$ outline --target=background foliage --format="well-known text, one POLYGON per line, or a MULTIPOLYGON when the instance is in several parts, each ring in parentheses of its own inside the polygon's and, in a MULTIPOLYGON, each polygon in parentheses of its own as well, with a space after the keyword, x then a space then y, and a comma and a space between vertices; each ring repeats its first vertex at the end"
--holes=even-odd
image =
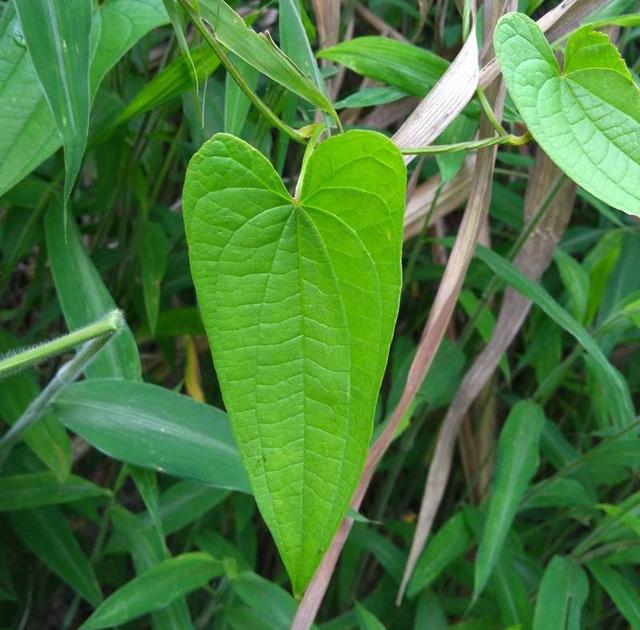
MULTIPOLYGON (((65 387, 1 465, 0 491, 0 626, 8 628, 77 628, 98 608, 85 628, 286 628, 297 608, 270 535, 258 515, 225 415, 189 272, 180 197, 188 159, 218 130, 236 134, 267 155, 290 190, 295 187, 304 148, 272 125, 242 93, 196 30, 160 0, 122 0, 72 3, 56 2, 58 22, 47 22, 27 0, 0 4, 0 353, 37 343, 96 321, 118 305, 128 324, 86 369, 85 379, 65 387), (52 74, 50 54, 59 38, 79 44, 73 64, 52 74)), ((487 224, 441 348, 392 446, 380 464, 334 574, 316 624, 323 628, 640 628, 640 442, 631 405, 640 391, 640 232, 637 221, 578 189, 575 197, 554 183, 558 172, 529 146, 498 149, 487 224), (463 420, 451 477, 429 538, 399 607, 394 603, 414 535, 427 472, 442 424, 463 378, 493 336, 506 331, 516 338, 463 420), (545 225, 552 243, 524 233, 535 246, 514 251, 529 215, 551 190, 554 213, 565 212, 567 225, 545 225), (534 304, 523 324, 507 316, 520 308, 506 287, 518 288, 534 304), (526 185, 539 182, 536 200, 526 185)), ((255 46, 264 66, 264 42, 247 35, 224 42, 242 78, 287 125, 299 129, 317 119, 312 103, 330 112, 332 100, 344 125, 393 133, 440 77, 461 47, 463 23, 456 2, 400 0, 344 1, 337 22, 331 12, 334 2, 234 2, 234 7, 258 32, 266 29, 307 76, 247 63, 244 46, 255 46), (313 91, 326 80, 326 97, 313 91)), ((414 160, 410 167, 400 314, 376 414, 377 434, 396 407, 448 256, 469 191, 472 165, 462 152, 414 160)), ((56 374, 69 353, 0 380, 0 419, 7 430, 56 374)), ((608 31, 638 82, 640 27, 631 20, 608 31)), ((441 144, 471 140, 477 129, 480 107, 475 99, 437 141, 441 144)), ((600 7, 599 20, 638 12, 638 2, 615 0, 600 7)), ((509 98, 502 121, 513 134, 526 130, 509 98)), ((557 4, 530 0, 518 6, 536 19, 557 4)))

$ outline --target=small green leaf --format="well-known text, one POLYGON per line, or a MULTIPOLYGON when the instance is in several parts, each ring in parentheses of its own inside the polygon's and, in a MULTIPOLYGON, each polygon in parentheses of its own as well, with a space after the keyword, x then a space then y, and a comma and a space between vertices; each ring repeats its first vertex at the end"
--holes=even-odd
POLYGON ((147 221, 144 227, 140 252, 145 310, 151 334, 155 335, 160 305, 160 284, 167 268, 169 251, 169 242, 162 226, 157 223, 147 221))
POLYGON ((68 476, 63 482, 58 481, 54 474, 49 472, 44 472, 2 477, 0 483, 0 511, 12 511, 39 507, 76 501, 90 497, 109 496, 110 492, 80 477, 73 475, 68 476))
POLYGON ((359 603, 356 602, 355 611, 356 609, 356 617, 358 621, 358 626, 360 630, 386 630, 386 626, 372 613, 359 603))
POLYGON ((35 70, 64 145, 65 165, 64 206, 66 207, 74 183, 80 169, 88 135, 90 108, 90 79, 92 14, 93 0, 14 0, 20 20, 23 35, 35 70))
POLYGON ((583 569, 572 560, 561 556, 554 556, 546 568, 540 584, 534 613, 533 630, 578 630, 582 629, 581 616, 582 608, 588 596, 589 586, 587 577, 583 569))
MULTIPOLYGON (((225 81, 224 122, 224 131, 231 134, 240 135, 247 121, 247 116, 251 107, 251 102, 229 73, 227 73, 225 81)), ((229 59, 236 67, 251 89, 255 90, 257 86, 259 78, 259 73, 255 67, 235 55, 231 54, 229 59)))
MULTIPOLYGON (((193 84, 189 61, 183 55, 173 61, 150 81, 145 84, 129 103, 118 119, 117 124, 121 124, 135 116, 155 108, 187 91, 193 84)), ((191 59, 194 65, 198 82, 203 84, 205 79, 219 67, 220 61, 208 45, 204 44, 190 51, 191 59)))
POLYGON ((177 476, 194 479, 217 487, 249 492, 249 484, 241 463, 229 426, 223 413, 213 407, 196 402, 192 399, 165 388, 150 384, 121 381, 114 379, 93 379, 68 385, 53 402, 53 410, 63 423, 97 448, 117 459, 177 476))
POLYGON ((371 433, 373 416, 398 308, 405 168, 398 149, 380 133, 352 130, 321 143, 307 161, 297 199, 291 196, 269 162, 258 151, 241 140, 225 134, 217 134, 196 153, 188 168, 183 197, 184 218, 193 278, 228 413, 260 510, 276 541, 292 581, 295 593, 300 594, 310 579, 346 511, 363 466, 371 433))
POLYGON ((640 628, 640 595, 638 592, 637 585, 620 572, 599 561, 592 561, 587 564, 589 570, 603 589, 605 590, 618 609, 629 623, 634 630, 640 628))
POLYGON ((336 109, 369 107, 394 102, 406 97, 407 93, 400 89, 395 87, 375 87, 373 88, 364 88, 335 103, 334 105, 336 109))
POLYGON ((420 97, 425 96, 445 72, 449 65, 447 61, 422 47, 415 46, 385 37, 375 36, 365 36, 348 40, 318 52, 318 57, 338 63, 362 75, 399 88, 405 92, 420 97))
POLYGON ((80 630, 97 630, 122 624, 146 614, 165 607, 180 597, 206 585, 211 579, 223 574, 222 564, 203 552, 192 552, 162 561, 135 578, 110 595, 80 627, 80 630))
POLYGON ((539 441, 545 418, 541 408, 529 401, 519 401, 512 409, 500 434, 497 449, 496 469, 493 484, 492 494, 489 503, 481 537, 475 566, 474 599, 480 594, 493 570, 501 552, 522 497, 539 464, 539 441))
POLYGON ((442 526, 429 541, 418 561, 407 590, 408 597, 412 597, 427 587, 454 561, 463 555, 469 548, 473 539, 463 512, 458 512, 442 526))
POLYGON ((331 115, 337 121, 337 114, 326 96, 299 67, 280 50, 267 35, 257 33, 246 25, 242 18, 222 0, 198 0, 198 7, 203 17, 209 22, 217 39, 227 48, 247 63, 287 89, 297 94, 331 115))
POLYGON ((551 159, 576 182, 591 194, 612 206, 631 214, 640 215, 640 116, 640 91, 615 47, 606 36, 587 27, 580 29, 569 38, 565 52, 565 67, 561 71, 552 49, 536 23, 524 14, 511 13, 499 19, 494 38, 496 54, 509 92, 531 133, 551 159))
MULTIPOLYGON (((73 330, 94 322, 116 308, 115 304, 104 283, 82 244, 79 231, 72 217, 65 226, 62 208, 54 207, 45 216, 45 231, 49 259, 59 300, 69 329, 73 330)), ((110 377, 134 380, 141 380, 141 366, 136 344, 130 331, 127 326, 123 331, 110 341, 87 368, 87 375, 93 377, 110 377)))
POLYGON ((62 513, 56 507, 44 507, 31 510, 16 511, 9 515, 14 530, 25 546, 33 552, 81 596, 95 607, 102 599, 102 594, 91 564, 79 545, 62 513))

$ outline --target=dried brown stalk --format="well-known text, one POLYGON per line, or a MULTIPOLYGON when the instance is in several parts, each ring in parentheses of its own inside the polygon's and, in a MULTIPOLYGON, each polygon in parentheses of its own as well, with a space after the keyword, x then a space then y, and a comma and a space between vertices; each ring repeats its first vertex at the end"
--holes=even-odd
MULTIPOLYGON (((512 289, 507 288, 491 341, 476 359, 464 378, 442 424, 429 470, 415 534, 402 587, 407 583, 428 538, 449 478, 455 443, 462 422, 471 405, 491 378, 502 356, 514 339, 524 322, 532 303, 512 289)), ((532 280, 538 280, 551 262, 556 244, 562 235, 570 218, 575 192, 575 184, 567 180, 561 187, 558 193, 550 204, 547 212, 525 243, 513 263, 532 280)), ((538 150, 536 161, 529 183, 525 200, 525 216, 532 221, 560 173, 557 168, 542 151, 538 150)))

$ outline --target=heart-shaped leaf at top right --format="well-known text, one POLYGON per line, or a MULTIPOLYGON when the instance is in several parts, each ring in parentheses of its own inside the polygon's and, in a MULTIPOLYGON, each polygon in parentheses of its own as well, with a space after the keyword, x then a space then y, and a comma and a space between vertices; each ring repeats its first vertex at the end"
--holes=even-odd
POLYGON ((533 136, 550 158, 570 177, 583 188, 606 203, 630 214, 640 215, 640 91, 617 49, 604 34, 587 27, 578 30, 569 39, 565 49, 564 70, 561 69, 550 45, 535 22, 522 13, 511 13, 502 17, 497 26, 494 37, 495 50, 509 93, 533 136))

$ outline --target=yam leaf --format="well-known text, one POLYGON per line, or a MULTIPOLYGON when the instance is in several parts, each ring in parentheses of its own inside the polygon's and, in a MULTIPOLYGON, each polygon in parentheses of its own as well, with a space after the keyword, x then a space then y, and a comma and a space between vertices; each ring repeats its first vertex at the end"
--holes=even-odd
POLYGON ((564 70, 560 68, 552 49, 536 23, 522 13, 511 13, 502 17, 497 25, 494 39, 496 53, 510 94, 533 136, 553 161, 579 185, 602 201, 629 214, 640 215, 640 92, 618 51, 606 36, 587 27, 580 29, 569 38, 565 51, 564 70))
POLYGON ((343 517, 362 470, 372 430, 372 420, 399 303, 405 170, 399 150, 384 135, 367 131, 351 131, 321 142, 305 163, 297 197, 291 196, 267 158, 242 140, 226 134, 217 134, 196 153, 188 167, 183 196, 184 217, 193 278, 228 414, 259 507, 281 553, 296 594, 302 593, 343 517))

